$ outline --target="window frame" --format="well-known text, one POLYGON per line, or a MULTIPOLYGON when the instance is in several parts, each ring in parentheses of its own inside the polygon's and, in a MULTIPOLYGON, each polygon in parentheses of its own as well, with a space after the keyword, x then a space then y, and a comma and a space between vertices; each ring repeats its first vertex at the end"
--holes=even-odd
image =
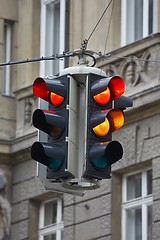
MULTIPOLYGON (((4 19, 4 32, 3 39, 4 43, 3 60, 5 62, 9 62, 11 60, 12 42, 12 22, 10 21, 5 21, 4 19)), ((10 96, 11 94, 11 67, 12 66, 8 65, 3 68, 3 80, 2 91, 2 95, 6 96, 10 96)))
MULTIPOLYGON (((128 0, 121 0, 121 46, 124 46, 131 43, 136 41, 141 39, 138 39, 136 40, 134 36, 134 23, 135 15, 134 10, 130 15, 132 19, 132 27, 130 28, 131 30, 129 34, 131 35, 132 40, 128 42, 127 41, 127 4, 128 0)), ((148 24, 149 16, 149 0, 143 0, 143 17, 142 34, 142 38, 144 38, 148 36, 149 34, 149 22, 148 24)), ((153 30, 152 34, 157 32, 158 23, 157 22, 157 17, 158 11, 157 13, 158 6, 158 2, 159 1, 155 0, 153 2, 153 25, 152 23, 153 30)), ((132 3, 133 5, 135 0, 133 0, 132 3)), ((133 10, 135 9, 133 8, 132 8, 133 10)))
POLYGON ((39 209, 39 240, 44 240, 44 237, 50 234, 56 234, 56 240, 60 240, 62 239, 61 234, 64 228, 63 213, 63 198, 61 197, 57 197, 59 198, 55 198, 48 200, 42 202, 39 209), (54 202, 56 201, 57 203, 57 216, 56 223, 51 224, 47 225, 44 225, 45 213, 45 204, 54 202))
POLYGON ((142 211, 142 240, 146 240, 147 238, 147 207, 152 205, 153 203, 153 194, 148 194, 147 196, 147 171, 149 170, 153 170, 150 168, 144 168, 146 169, 136 171, 123 175, 122 182, 122 221, 121 225, 122 235, 122 240, 127 240, 126 231, 127 210, 132 209, 136 209, 137 207, 141 207, 142 211), (130 199, 132 200, 127 200, 127 177, 130 176, 140 173, 142 174, 142 179, 141 188, 142 192, 141 197, 130 199))
MULTIPOLYGON (((50 4, 55 4, 59 3, 60 5, 60 16, 59 23, 60 27, 59 38, 59 48, 57 53, 56 54, 61 53, 63 53, 65 49, 65 33, 66 27, 65 23, 66 9, 66 0, 41 0, 41 11, 40 30, 40 40, 41 38, 40 45, 40 55, 42 56, 46 56, 46 45, 47 47, 46 40, 46 30, 47 12, 47 5, 50 4)), ((40 64, 40 75, 45 76, 46 74, 46 63, 45 61, 41 61, 40 64)), ((64 68, 64 61, 59 61, 59 69, 57 69, 57 71, 61 72, 64 68)), ((50 50, 50 55, 55 54, 55 51, 54 53, 53 51, 53 45, 50 50)), ((52 69, 51 65, 50 67, 50 74, 55 74, 55 73, 51 71, 52 69)), ((51 16, 53 21, 54 21, 54 14, 51 16)), ((51 64, 52 61, 51 61, 47 63, 48 65, 51 64)), ((54 36, 53 37, 54 39, 54 36)))

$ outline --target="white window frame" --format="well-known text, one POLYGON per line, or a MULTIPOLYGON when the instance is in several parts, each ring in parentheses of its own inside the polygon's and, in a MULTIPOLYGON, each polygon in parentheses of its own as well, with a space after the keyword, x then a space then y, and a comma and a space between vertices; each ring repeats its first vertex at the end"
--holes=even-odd
MULTIPOLYGON (((128 44, 127 42, 127 13, 127 4, 128 0, 121 0, 121 46, 128 44)), ((149 10, 148 6, 149 0, 143 0, 143 25, 142 27, 143 31, 142 36, 143 38, 148 36, 149 35, 148 30, 148 26, 149 10)), ((159 1, 155 0, 153 2, 153 33, 157 32, 157 20, 158 2, 159 1)), ((134 8, 133 7, 133 12, 130 13, 130 16, 132 19, 133 20, 131 25, 133 26, 130 28, 130 32, 128 34, 130 34, 132 41, 128 43, 130 43, 135 41, 134 38, 134 26, 133 28, 134 20, 134 16, 135 16, 134 12, 134 8)), ((132 2, 130 3, 134 4, 134 0, 132 0, 132 2)))
POLYGON ((147 194, 147 181, 146 174, 148 170, 151 170, 151 168, 147 168, 141 171, 132 172, 132 173, 124 175, 122 181, 122 240, 128 240, 126 234, 127 216, 127 210, 136 208, 141 206, 142 212, 142 240, 146 240, 147 238, 147 207, 153 204, 153 198, 152 194, 148 195, 147 194), (141 188, 142 192, 142 196, 141 197, 129 200, 127 200, 127 177, 138 173, 142 173, 142 185, 143 187, 141 188))
MULTIPOLYGON (((11 59, 11 49, 12 41, 11 43, 12 37, 12 26, 11 22, 5 21, 4 24, 4 62, 9 62, 11 59)), ((10 85, 11 77, 11 67, 12 66, 8 65, 4 67, 3 72, 3 85, 2 94, 6 96, 9 96, 11 93, 10 85)))
MULTIPOLYGON (((65 49, 65 25, 66 7, 66 0, 41 0, 41 9, 40 34, 40 41, 41 39, 40 46, 40 56, 46 56, 46 44, 47 46, 46 39, 46 29, 47 11, 47 4, 55 3, 55 5, 58 1, 60 4, 60 24, 59 43, 59 51, 56 53, 63 53, 63 52, 65 49)), ((41 76, 45 76, 46 74, 45 65, 45 61, 41 61, 40 64, 40 74, 41 76)), ((64 61, 59 61, 59 68, 58 70, 59 72, 63 70, 64 68, 64 61)), ((52 47, 50 50, 50 54, 52 55, 54 53, 52 47)), ((52 17, 52 20, 54 20, 54 16, 50 16, 52 17)), ((52 72, 51 72, 50 74, 56 74, 52 72)))
POLYGON ((56 233, 56 240, 61 240, 62 238, 62 232, 64 228, 64 223, 62 217, 63 219, 63 199, 61 198, 53 198, 55 199, 45 201, 41 203, 39 215, 39 240, 44 240, 44 238, 46 235, 56 233), (57 219, 56 223, 45 226, 44 227, 45 213, 45 204, 48 203, 54 202, 56 201, 57 203, 57 219))

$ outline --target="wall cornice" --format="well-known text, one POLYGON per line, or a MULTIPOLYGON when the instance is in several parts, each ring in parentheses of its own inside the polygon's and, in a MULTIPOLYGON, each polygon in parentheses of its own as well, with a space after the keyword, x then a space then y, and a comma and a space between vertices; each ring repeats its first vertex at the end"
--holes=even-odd
POLYGON ((0 164, 4 164, 13 165, 19 162, 25 161, 26 160, 31 159, 30 150, 32 143, 37 140, 37 132, 38 131, 34 132, 16 139, 8 141, 4 140, 0 140, 0 164))

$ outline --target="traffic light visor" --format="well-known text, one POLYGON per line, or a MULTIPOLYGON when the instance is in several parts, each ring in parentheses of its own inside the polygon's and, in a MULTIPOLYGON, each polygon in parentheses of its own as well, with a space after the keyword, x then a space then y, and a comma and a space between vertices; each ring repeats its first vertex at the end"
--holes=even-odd
POLYGON ((122 158, 123 154, 123 149, 120 143, 116 141, 110 141, 112 142, 102 143, 97 143, 92 146, 90 154, 91 162, 93 166, 94 167, 100 170, 102 170, 106 168, 116 162, 122 158))
MULTIPOLYGON (((64 98, 64 97, 54 92, 49 89, 45 80, 39 77, 34 81, 33 88, 33 94, 38 97, 46 101, 51 103, 55 106, 58 106, 63 102, 64 98)), ((47 81, 50 81, 50 85, 53 84, 54 86, 54 81, 50 80, 47 81)))

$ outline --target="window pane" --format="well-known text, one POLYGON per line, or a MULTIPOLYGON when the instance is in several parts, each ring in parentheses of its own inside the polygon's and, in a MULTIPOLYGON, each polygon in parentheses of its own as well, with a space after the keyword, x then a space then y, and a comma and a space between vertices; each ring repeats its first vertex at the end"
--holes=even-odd
POLYGON ((150 170, 148 171, 147 172, 147 195, 152 194, 152 171, 150 170))
POLYGON ((141 173, 137 173, 139 174, 132 175, 127 177, 127 200, 130 200, 136 198, 141 197, 142 194, 141 189, 142 181, 142 177, 141 173))
POLYGON ((149 0, 149 17, 148 22, 149 20, 148 24, 149 28, 149 34, 153 33, 153 0, 149 0))
POLYGON ((56 233, 50 235, 44 236, 44 240, 56 240, 56 233))
MULTIPOLYGON (((61 234, 61 240, 65 240, 64 235, 64 231, 62 229, 61 234)), ((150 240, 150 239, 149 238, 149 240, 150 240)))
MULTIPOLYGON (((12 24, 10 22, 6 22, 4 26, 4 48, 3 61, 6 62, 10 61, 11 59, 11 41, 12 39, 11 40, 12 35, 11 37, 12 29, 12 24)), ((12 67, 8 65, 3 68, 3 94, 8 95, 10 94, 10 67, 12 67)))
POLYGON ((141 208, 137 208, 135 209, 131 209, 127 210, 127 214, 126 223, 127 223, 126 230, 126 239, 129 240, 127 239, 134 240, 142 240, 142 212, 141 208))
POLYGON ((137 40, 143 37, 143 0, 135 0, 135 11, 134 16, 135 22, 134 29, 135 35, 135 39, 133 40, 137 40))
MULTIPOLYGON (((59 43, 60 25, 60 3, 58 2, 53 2, 51 3, 46 5, 46 40, 45 38, 46 43, 45 50, 45 54, 46 56, 50 56, 53 54, 58 54, 59 52, 59 43)), ((46 70, 46 74, 50 75, 48 74, 54 73, 54 74, 58 73, 59 64, 59 60, 55 60, 53 61, 48 62, 45 64, 46 70)))
POLYGON ((129 0, 127 1, 126 2, 126 14, 125 12, 126 16, 126 43, 130 43, 133 42, 134 38, 134 30, 133 32, 134 27, 133 22, 134 24, 134 14, 133 10, 134 6, 134 2, 133 0, 129 0))
POLYGON ((151 240, 152 238, 152 206, 151 205, 147 207, 147 240, 151 240))
POLYGON ((56 201, 54 202, 50 202, 45 204, 45 211, 44 209, 45 213, 45 217, 44 226, 49 225, 55 223, 56 223, 57 217, 57 203, 56 201))
POLYGON ((134 239, 138 240, 141 240, 142 238, 142 210, 140 209, 136 209, 135 212, 135 234, 136 238, 134 239))

